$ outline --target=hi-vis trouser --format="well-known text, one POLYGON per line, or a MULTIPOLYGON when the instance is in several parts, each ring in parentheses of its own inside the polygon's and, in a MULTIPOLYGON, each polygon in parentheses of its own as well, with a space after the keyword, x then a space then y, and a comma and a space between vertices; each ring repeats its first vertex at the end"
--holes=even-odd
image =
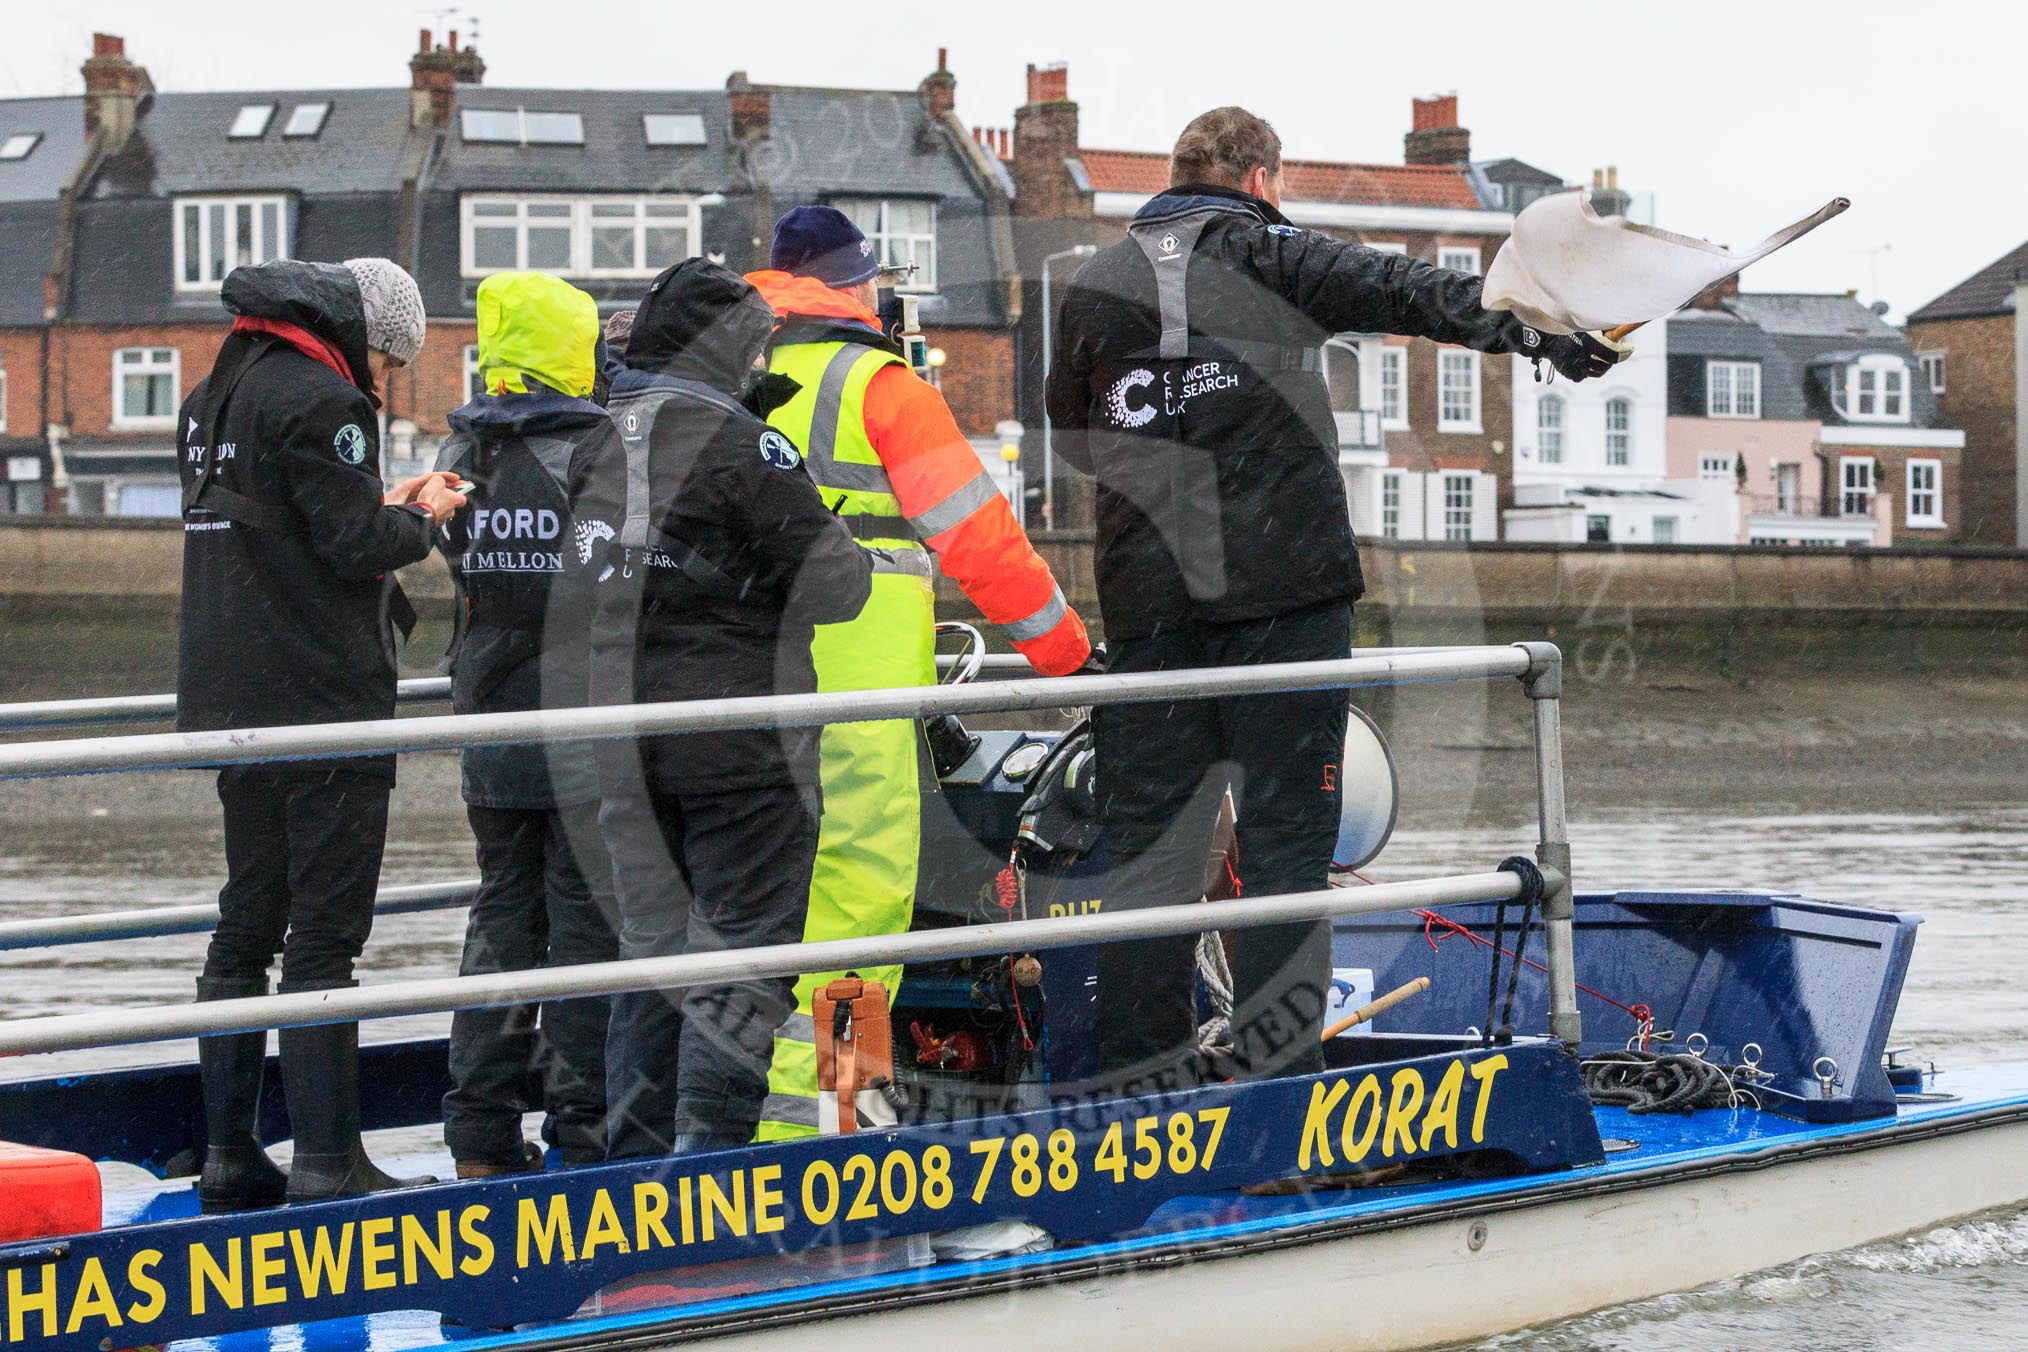
MULTIPOLYGON (((805 462, 822 495, 862 542, 889 551, 895 561, 877 560, 869 600, 856 620, 816 628, 812 651, 820 692, 934 684, 934 591, 930 556, 904 518, 885 471, 864 431, 864 393, 874 373, 900 359, 876 348, 835 342, 787 345, 774 351, 770 370, 797 380, 802 390, 769 420, 804 449, 805 462)), ((919 729, 913 719, 828 725, 821 740, 822 820, 804 935, 806 942, 906 932, 913 916, 920 841, 921 802, 919 729)), ((806 974, 795 984, 796 1010, 778 1031, 759 1141, 815 1134, 818 1124, 818 1079, 812 993, 843 973, 806 974)), ((899 966, 858 968, 857 975, 897 994, 902 970, 899 966)))

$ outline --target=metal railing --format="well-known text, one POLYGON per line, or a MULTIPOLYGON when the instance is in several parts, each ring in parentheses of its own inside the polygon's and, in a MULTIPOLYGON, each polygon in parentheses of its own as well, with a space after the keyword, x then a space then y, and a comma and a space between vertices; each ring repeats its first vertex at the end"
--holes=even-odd
MULTIPOLYGON (((1534 709, 1550 1032, 1573 1047, 1581 1036, 1575 994, 1569 857, 1560 736, 1561 654, 1549 643, 1372 653, 1328 661, 976 684, 405 719, 201 733, 101 737, 0 746, 0 779, 199 767, 538 742, 566 742, 755 727, 809 727, 831 723, 1500 677, 1518 677, 1534 709)), ((0 1023, 0 1054, 71 1050, 212 1034, 452 1010, 995 953, 1516 897, 1521 880, 1504 871, 1377 886, 1014 922, 896 935, 183 1005, 128 1008, 0 1023)))
MULTIPOLYGON (((74 915, 0 921, 0 951, 5 951, 209 932, 217 925, 220 913, 216 902, 74 915)), ((469 905, 479 886, 477 878, 384 887, 376 893, 375 917, 431 912, 469 905)))
MULTIPOLYGON (((55 729, 167 721, 175 718, 177 697, 172 693, 29 702, 0 703, 0 732, 36 729, 55 729)), ((395 698, 398 705, 439 702, 450 699, 452 683, 449 677, 424 677, 399 681, 395 698)), ((983 657, 982 670, 998 674, 1029 670, 1026 659, 1016 654, 988 654, 983 657)), ((950 655, 938 656, 939 667, 948 668, 956 660, 950 655)))

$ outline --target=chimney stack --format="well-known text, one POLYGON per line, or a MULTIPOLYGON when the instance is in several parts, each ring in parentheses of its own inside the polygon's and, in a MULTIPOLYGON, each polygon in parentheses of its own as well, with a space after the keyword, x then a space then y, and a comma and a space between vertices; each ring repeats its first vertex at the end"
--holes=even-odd
POLYGON ((459 48, 456 30, 448 31, 446 46, 432 46, 432 30, 419 30, 418 49, 409 62, 411 73, 411 127, 447 127, 450 123, 457 85, 482 83, 485 65, 475 48, 459 48))
POLYGON ((1091 218, 1094 198, 1088 190, 1080 190, 1065 164, 1079 156, 1079 107, 1068 96, 1067 65, 1060 63, 1039 68, 1031 63, 1027 68, 1028 102, 1016 111, 1011 156, 1011 170, 1016 189, 1015 204, 1018 213, 1035 218, 1091 218))
POLYGON ((1412 104, 1412 130, 1405 135, 1405 163, 1411 165, 1462 165, 1469 161, 1469 131, 1458 125, 1458 99, 1455 93, 1426 99, 1413 99, 1412 104))
POLYGON ((1619 188, 1617 180, 1617 167, 1609 165, 1602 169, 1594 169, 1590 201, 1595 213, 1601 216, 1625 216, 1631 207, 1632 194, 1619 188))
POLYGON ((926 117, 932 122, 938 121, 954 110, 956 81, 947 64, 947 48, 938 48, 936 69, 922 80, 918 88, 918 95, 926 117))
POLYGON ((746 71, 734 71, 728 78, 727 87, 731 139, 738 145, 766 141, 771 138, 771 97, 768 90, 751 86, 746 71))
POLYGON ((139 96, 153 92, 152 81, 145 69, 126 58, 122 36, 94 33, 92 55, 82 66, 86 95, 84 109, 87 138, 96 138, 106 150, 116 148, 126 142, 134 128, 139 96))
POLYGON ((1740 294, 1739 275, 1735 274, 1716 283, 1693 299, 1687 308, 1711 311, 1724 310, 1723 302, 1740 294))

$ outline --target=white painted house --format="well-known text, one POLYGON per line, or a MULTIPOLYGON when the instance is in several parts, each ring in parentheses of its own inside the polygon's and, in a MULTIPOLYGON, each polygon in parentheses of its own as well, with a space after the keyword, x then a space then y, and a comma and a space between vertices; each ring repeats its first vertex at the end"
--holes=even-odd
POLYGON ((1505 539, 1556 543, 1727 544, 1737 539, 1737 488, 1731 476, 1670 479, 1667 468, 1668 397, 1667 320, 1647 325, 1634 336, 1635 354, 1602 378, 1576 383, 1551 375, 1546 362, 1539 380, 1533 362, 1514 356, 1514 505, 1503 512, 1505 539))

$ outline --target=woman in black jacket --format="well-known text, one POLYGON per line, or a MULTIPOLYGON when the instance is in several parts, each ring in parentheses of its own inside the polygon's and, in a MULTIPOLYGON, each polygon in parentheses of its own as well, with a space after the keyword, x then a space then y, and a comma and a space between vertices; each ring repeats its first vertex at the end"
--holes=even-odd
MULTIPOLYGON (((813 625, 854 618, 867 600, 874 557, 823 504, 793 444, 762 420, 772 381, 761 362, 775 316, 751 285, 719 265, 693 258, 658 276, 638 310, 609 408, 622 437, 572 477, 581 559, 603 577, 593 630, 592 702, 601 704, 809 692, 817 687, 809 650, 813 625)), ((623 959, 795 942, 801 939, 818 830, 816 729, 751 729, 600 743, 601 825, 616 867, 623 959)), ((760 1116, 775 1030, 793 1009, 792 980, 781 978, 616 997, 608 1050, 610 1154, 619 1157, 734 1147, 750 1140, 760 1116)))

